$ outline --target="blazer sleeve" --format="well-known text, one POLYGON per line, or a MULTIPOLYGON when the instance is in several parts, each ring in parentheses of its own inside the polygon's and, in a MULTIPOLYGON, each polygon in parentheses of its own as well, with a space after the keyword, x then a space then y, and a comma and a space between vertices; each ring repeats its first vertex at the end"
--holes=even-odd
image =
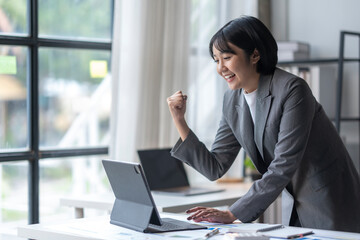
POLYGON ((292 79, 285 84, 282 105, 277 107, 282 107, 282 117, 279 123, 278 140, 275 146, 274 153, 274 158, 260 180, 255 181, 250 190, 230 207, 230 211, 242 222, 248 222, 256 220, 279 195, 284 188, 289 184, 303 157, 308 141, 311 129, 313 118, 315 114, 316 103, 310 89, 304 81, 297 79, 292 79))
POLYGON ((220 123, 211 151, 203 144, 191 130, 190 131, 187 137, 183 142, 180 138, 171 151, 172 156, 191 166, 210 180, 216 180, 226 173, 234 161, 241 147, 229 126, 224 116, 223 116, 220 123))

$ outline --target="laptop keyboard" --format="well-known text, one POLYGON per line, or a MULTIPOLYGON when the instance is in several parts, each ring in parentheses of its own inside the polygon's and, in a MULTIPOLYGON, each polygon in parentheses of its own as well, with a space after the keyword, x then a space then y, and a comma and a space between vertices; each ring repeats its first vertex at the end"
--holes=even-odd
POLYGON ((149 223, 148 228, 149 228, 160 231, 168 231, 185 230, 196 229, 205 228, 200 225, 197 225, 182 221, 177 220, 175 219, 167 218, 163 218, 162 221, 163 224, 161 226, 149 223))
POLYGON ((163 220, 163 224, 161 226, 152 224, 149 224, 149 228, 150 227, 154 229, 161 230, 178 230, 183 229, 186 227, 179 225, 168 222, 164 222, 163 220))

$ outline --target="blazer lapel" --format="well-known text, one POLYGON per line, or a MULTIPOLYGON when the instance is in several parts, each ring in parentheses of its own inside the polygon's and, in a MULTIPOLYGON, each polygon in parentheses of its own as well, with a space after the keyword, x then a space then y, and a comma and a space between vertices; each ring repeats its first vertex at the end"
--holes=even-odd
POLYGON ((266 75, 264 76, 262 75, 259 80, 259 84, 256 105, 255 127, 254 130, 254 140, 262 158, 264 159, 263 150, 263 138, 264 130, 271 104, 272 98, 269 91, 272 75, 266 75))

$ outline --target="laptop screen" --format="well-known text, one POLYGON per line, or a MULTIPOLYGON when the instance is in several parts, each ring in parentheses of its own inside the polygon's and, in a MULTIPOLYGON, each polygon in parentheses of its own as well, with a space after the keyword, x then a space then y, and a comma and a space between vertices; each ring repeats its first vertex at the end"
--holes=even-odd
POLYGON ((109 160, 102 160, 103 165, 113 191, 116 198, 111 212, 110 223, 123 227, 143 232, 162 232, 188 230, 205 229, 208 227, 168 218, 161 219, 152 196, 142 168, 139 163, 135 163, 109 160))
POLYGON ((181 187, 185 187, 189 186, 189 182, 182 162, 171 156, 170 152, 172 148, 166 148, 162 149, 158 149, 138 150, 138 154, 148 183, 151 190, 159 190, 169 188, 181 187))

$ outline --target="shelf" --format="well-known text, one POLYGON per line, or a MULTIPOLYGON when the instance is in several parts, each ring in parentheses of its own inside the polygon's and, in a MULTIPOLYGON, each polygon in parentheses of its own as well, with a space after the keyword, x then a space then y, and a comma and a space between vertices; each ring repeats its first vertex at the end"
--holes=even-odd
POLYGON ((285 61, 281 61, 277 63, 280 65, 286 65, 303 64, 319 64, 334 63, 338 63, 338 59, 336 58, 332 58, 334 59, 309 59, 303 60, 285 61))
MULTIPOLYGON (((354 122, 360 124, 360 116, 356 117, 341 117, 342 96, 344 68, 345 63, 357 63, 360 70, 360 56, 356 58, 350 57, 345 57, 345 35, 352 35, 358 37, 360 41, 360 33, 341 31, 340 34, 339 57, 331 58, 306 59, 302 60, 284 61, 279 61, 277 65, 281 67, 288 68, 290 72, 297 69, 301 69, 302 77, 306 80, 307 75, 303 73, 311 70, 313 65, 318 65, 317 68, 324 67, 319 65, 331 64, 337 66, 337 77, 335 87, 336 94, 336 98, 335 115, 331 114, 332 118, 329 119, 334 123, 335 127, 340 135, 340 130, 341 122, 345 122, 350 123, 354 122)), ((359 85, 358 94, 360 93, 360 83, 359 85)), ((359 161, 358 167, 360 163, 359 155, 357 161, 359 161)), ((354 142, 354 144, 359 145, 359 142, 354 142)), ((360 126, 358 134, 360 135, 360 126)), ((319 103, 321 100, 319 98, 319 103)), ((352 159, 355 161, 357 159, 352 159)), ((359 105, 360 108, 360 102, 359 105)))
MULTIPOLYGON (((310 59, 302 60, 286 61, 282 61, 278 62, 278 65, 289 65, 306 64, 327 64, 332 63, 337 64, 339 63, 339 59, 337 58, 330 58, 328 59, 310 59)), ((342 61, 346 62, 360 62, 360 58, 347 58, 342 61)))
MULTIPOLYGON (((346 117, 339 119, 342 121, 349 121, 347 122, 352 121, 360 121, 360 118, 356 117, 346 117)), ((332 121, 336 121, 336 119, 334 118, 329 119, 332 121)))

